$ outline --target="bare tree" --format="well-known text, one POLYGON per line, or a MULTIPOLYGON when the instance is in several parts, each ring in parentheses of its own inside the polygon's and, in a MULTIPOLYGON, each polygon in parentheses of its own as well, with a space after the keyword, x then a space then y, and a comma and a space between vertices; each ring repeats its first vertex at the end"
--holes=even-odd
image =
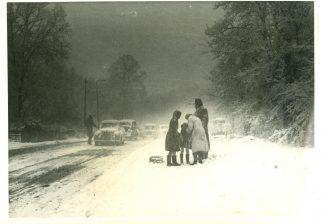
POLYGON ((70 31, 69 25, 65 19, 65 12, 58 4, 38 3, 8 3, 7 8, 8 43, 8 61, 9 99, 11 105, 15 105, 14 109, 17 117, 21 121, 24 109, 24 102, 27 96, 26 93, 26 80, 35 74, 38 68, 45 64, 62 63, 68 56, 70 46, 68 39, 70 31))

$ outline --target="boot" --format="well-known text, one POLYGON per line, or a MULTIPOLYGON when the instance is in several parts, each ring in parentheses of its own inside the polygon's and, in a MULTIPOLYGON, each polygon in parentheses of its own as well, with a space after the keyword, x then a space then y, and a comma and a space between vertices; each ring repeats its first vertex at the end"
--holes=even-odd
POLYGON ((181 152, 180 157, 180 163, 183 164, 183 154, 181 152))
POLYGON ((205 153, 203 152, 198 152, 198 157, 197 155, 198 159, 197 159, 200 164, 204 163, 203 162, 203 160, 205 153))
POLYGON ((194 160, 192 164, 189 165, 196 165, 197 163, 197 153, 193 153, 193 158, 194 160))
POLYGON ((171 155, 167 155, 167 166, 172 166, 171 159, 171 155))
POLYGON ((203 156, 202 154, 202 159, 207 159, 208 157, 208 152, 202 152, 203 156))
POLYGON ((176 155, 173 155, 172 158, 172 165, 175 166, 179 166, 181 165, 177 163, 177 160, 176 155))
POLYGON ((189 154, 186 154, 186 164, 189 164, 189 154))

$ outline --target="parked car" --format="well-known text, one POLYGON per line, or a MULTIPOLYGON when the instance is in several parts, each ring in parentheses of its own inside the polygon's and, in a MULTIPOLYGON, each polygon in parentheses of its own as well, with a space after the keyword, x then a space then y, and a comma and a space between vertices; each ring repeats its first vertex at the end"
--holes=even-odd
POLYGON ((213 136, 218 135, 225 135, 226 133, 226 120, 222 118, 217 118, 212 120, 212 134, 213 136))
POLYGON ((105 120, 101 122, 99 130, 95 132, 94 137, 95 145, 111 144, 116 145, 123 145, 125 140, 125 132, 124 128, 120 123, 118 120, 105 120))
POLYGON ((145 137, 150 137, 157 138, 159 135, 159 126, 156 124, 152 123, 148 123, 143 126, 142 136, 143 135, 145 137))
POLYGON ((120 120, 120 126, 121 124, 124 128, 126 133, 125 138, 125 140, 137 140, 139 136, 139 129, 137 128, 137 124, 135 120, 129 119, 123 119, 125 120, 120 120))

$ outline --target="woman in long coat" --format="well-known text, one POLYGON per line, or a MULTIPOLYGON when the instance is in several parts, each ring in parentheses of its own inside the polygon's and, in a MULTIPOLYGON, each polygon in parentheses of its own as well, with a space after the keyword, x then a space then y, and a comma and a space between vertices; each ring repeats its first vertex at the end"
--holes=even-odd
POLYGON ((195 115, 187 114, 184 118, 188 120, 188 126, 187 131, 192 134, 191 135, 192 143, 191 143, 194 161, 191 165, 195 165, 197 162, 202 163, 202 158, 204 154, 205 153, 209 151, 209 148, 207 140, 205 131, 202 124, 201 120, 197 117, 195 115))
POLYGON ((180 118, 181 114, 181 112, 177 110, 173 112, 173 116, 170 121, 169 126, 168 133, 167 131, 165 142, 165 150, 169 152, 167 156, 167 166, 178 166, 181 165, 177 163, 176 152, 179 151, 180 151, 180 134, 178 131, 178 119, 180 118))

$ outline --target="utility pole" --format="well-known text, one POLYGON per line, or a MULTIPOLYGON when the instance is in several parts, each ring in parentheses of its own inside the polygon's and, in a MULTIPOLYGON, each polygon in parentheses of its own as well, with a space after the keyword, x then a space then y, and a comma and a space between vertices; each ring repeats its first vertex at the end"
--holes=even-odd
POLYGON ((99 106, 98 91, 98 81, 96 81, 96 93, 97 107, 97 118, 98 128, 100 123, 99 116, 99 106))
POLYGON ((84 125, 86 121, 87 104, 86 100, 87 98, 86 99, 87 91, 87 79, 85 79, 85 83, 84 96, 84 125))
POLYGON ((98 128, 100 124, 99 109, 99 92, 98 83, 103 81, 107 81, 109 79, 104 79, 100 80, 96 80, 96 92, 97 108, 97 116, 98 128))

